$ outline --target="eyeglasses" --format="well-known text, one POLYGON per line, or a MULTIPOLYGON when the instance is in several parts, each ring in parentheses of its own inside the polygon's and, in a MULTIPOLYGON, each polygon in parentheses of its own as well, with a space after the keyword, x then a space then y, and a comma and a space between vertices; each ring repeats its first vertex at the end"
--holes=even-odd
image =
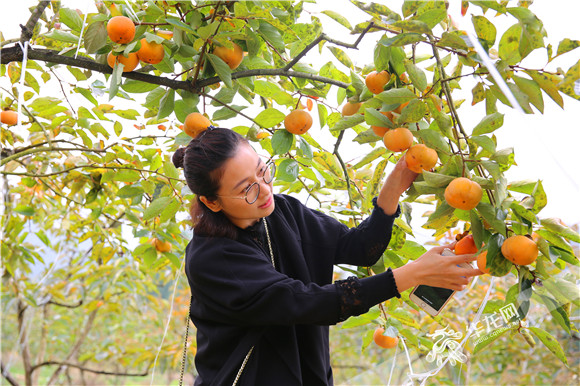
MULTIPOLYGON (((253 182, 249 187, 245 189, 243 197, 231 196, 215 195, 221 197, 237 199, 245 199, 248 204, 252 204, 256 202, 259 196, 260 192, 260 186, 259 182, 253 182)), ((262 178, 267 185, 272 182, 274 178, 276 170, 276 166, 274 162, 270 160, 270 161, 266 163, 264 167, 259 171, 258 176, 262 178)))

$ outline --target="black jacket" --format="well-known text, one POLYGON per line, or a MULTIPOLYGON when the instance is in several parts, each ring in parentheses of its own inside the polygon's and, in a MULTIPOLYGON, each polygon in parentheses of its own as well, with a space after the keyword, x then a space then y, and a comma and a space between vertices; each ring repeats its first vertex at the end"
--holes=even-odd
POLYGON ((388 245, 394 220, 400 212, 388 217, 376 203, 371 215, 355 228, 349 228, 332 217, 308 208, 294 198, 284 195, 275 195, 275 210, 267 219, 275 256, 276 270, 272 265, 262 222, 239 232, 238 239, 203 237, 195 234, 186 249, 186 273, 192 293, 191 318, 197 329, 197 348, 195 363, 199 375, 196 379, 196 385, 222 384, 231 385, 249 349, 255 347, 239 381, 239 385, 328 385, 333 383, 329 357, 328 326, 344 320, 350 316, 365 313, 372 306, 395 296, 400 297, 391 270, 365 279, 352 278, 333 282, 333 264, 370 266, 378 260, 388 245))

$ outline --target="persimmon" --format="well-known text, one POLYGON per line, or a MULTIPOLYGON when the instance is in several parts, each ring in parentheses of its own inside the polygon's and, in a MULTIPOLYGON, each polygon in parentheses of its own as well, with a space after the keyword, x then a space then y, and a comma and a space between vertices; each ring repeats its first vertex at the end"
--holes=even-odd
POLYGON ((477 266, 479 270, 486 274, 490 274, 490 270, 486 268, 487 262, 487 251, 484 251, 478 255, 477 258, 477 266))
POLYGON ((456 255, 467 254, 473 254, 477 252, 478 250, 477 246, 475 244, 474 240, 473 235, 470 234, 462 238, 456 243, 454 248, 454 252, 456 255))
POLYGON ((522 235, 515 235, 506 239, 501 246, 501 251, 504 257, 513 263, 519 265, 528 265, 532 263, 537 259, 538 253, 538 248, 536 244, 532 239, 522 235))
POLYGON ((232 43, 234 47, 230 48, 223 46, 214 47, 213 54, 217 56, 225 62, 230 68, 232 70, 236 69, 239 66, 243 59, 243 51, 241 47, 235 43, 232 43))
POLYGON ((184 122, 183 128, 184 132, 190 136, 190 137, 194 138, 200 133, 208 128, 211 124, 210 120, 202 114, 197 112, 195 112, 187 115, 187 116, 184 122))
POLYGON ((14 111, 10 110, 0 111, 0 121, 5 124, 10 125, 8 126, 16 125, 18 121, 18 113, 14 111))
POLYGON ((126 44, 132 41, 135 36, 136 29, 134 24, 132 20, 127 17, 123 16, 114 16, 108 21, 106 29, 109 37, 113 42, 121 44, 126 44))
POLYGON ((365 77, 365 83, 368 89, 374 94, 379 94, 384 90, 384 86, 389 82, 390 78, 390 74, 386 71, 382 70, 384 71, 379 72, 373 71, 365 77))
POLYGON ((392 111, 398 114, 401 114, 402 110, 410 103, 408 102, 406 102, 401 104, 397 107, 392 111))
POLYGON ((362 103, 353 103, 349 101, 343 106, 342 111, 342 116, 351 116, 357 113, 361 107, 362 103))
POLYGON ((141 38, 141 47, 136 53, 139 59, 144 62, 151 64, 157 64, 159 63, 164 59, 165 51, 162 44, 159 44, 155 42, 147 42, 146 38, 141 38))
POLYGON ((313 121, 311 115, 307 112, 303 110, 294 110, 284 118, 284 123, 286 130, 293 134, 301 135, 305 133, 309 130, 312 125, 313 121))
POLYGON ((384 134, 383 141, 387 149, 388 149, 394 152, 400 152, 408 149, 412 145, 413 141, 413 136, 410 130, 404 127, 400 127, 392 130, 389 130, 384 134))
POLYGON ((376 344, 381 347, 386 348, 393 348, 397 346, 399 338, 397 337, 392 337, 383 335, 385 330, 381 327, 377 327, 373 335, 373 339, 376 344))
POLYGON ((464 177, 459 177, 452 180, 445 190, 444 196, 447 203, 452 207, 465 210, 470 210, 476 207, 482 198, 483 191, 480 185, 476 182, 464 177))
POLYGON ((172 247, 171 243, 167 241, 163 241, 157 238, 153 238, 150 243, 155 247, 157 251, 162 252, 167 252, 171 251, 172 247))
POLYGON ((438 156, 436 151, 428 147, 423 144, 415 144, 408 149, 405 155, 405 160, 409 169, 417 173, 421 173, 425 170, 429 170, 433 168, 437 162, 438 156))
POLYGON ((112 52, 110 52, 107 57, 107 61, 110 67, 114 69, 115 63, 120 63, 124 65, 123 72, 131 72, 137 67, 139 63, 139 59, 136 53, 130 53, 128 57, 121 55, 114 56, 112 52))
MULTIPOLYGON (((376 135, 380 137, 384 137, 385 133, 390 129, 388 127, 371 125, 371 128, 376 135)), ((392 122, 394 122, 394 117, 391 111, 382 111, 381 114, 385 115, 392 122)))

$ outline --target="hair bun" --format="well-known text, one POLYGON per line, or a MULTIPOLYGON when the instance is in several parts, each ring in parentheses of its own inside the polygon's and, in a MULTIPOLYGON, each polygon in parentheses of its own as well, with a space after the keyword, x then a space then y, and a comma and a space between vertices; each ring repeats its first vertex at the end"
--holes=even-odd
POLYGON ((186 148, 182 147, 178 149, 177 149, 175 153, 173 154, 172 159, 173 164, 178 168, 183 168, 184 161, 185 149, 186 148))

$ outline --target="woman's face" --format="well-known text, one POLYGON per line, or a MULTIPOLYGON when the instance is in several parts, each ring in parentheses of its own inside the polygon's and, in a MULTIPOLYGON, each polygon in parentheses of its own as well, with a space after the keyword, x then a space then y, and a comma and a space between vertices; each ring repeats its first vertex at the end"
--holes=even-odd
POLYGON ((273 212, 275 204, 274 203, 272 182, 266 183, 263 177, 266 165, 264 160, 247 144, 241 143, 238 147, 236 155, 228 160, 224 165, 224 170, 220 182, 220 187, 217 193, 218 199, 211 203, 215 208, 209 207, 213 210, 219 209, 228 217, 233 224, 243 229, 254 224, 260 219, 269 215, 273 212), (259 185, 260 189, 258 197, 254 203, 250 204, 244 199, 247 189, 255 182, 259 185))

